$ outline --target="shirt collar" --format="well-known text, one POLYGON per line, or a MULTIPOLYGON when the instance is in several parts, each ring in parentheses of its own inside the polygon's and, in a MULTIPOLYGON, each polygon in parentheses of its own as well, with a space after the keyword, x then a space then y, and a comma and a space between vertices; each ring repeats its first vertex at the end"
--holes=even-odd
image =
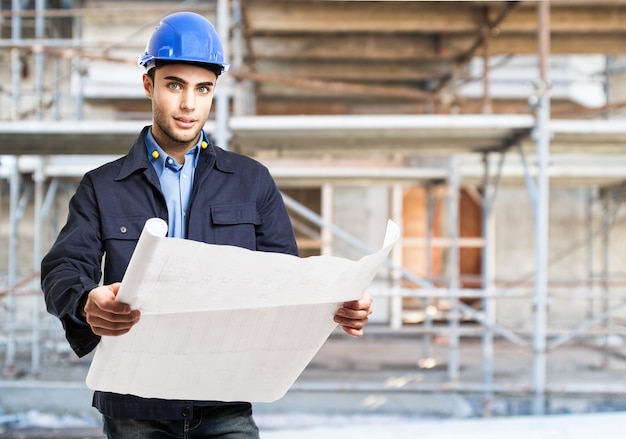
MULTIPOLYGON (((127 155, 120 159, 120 168, 115 180, 118 181, 125 179, 135 172, 150 168, 155 169, 151 164, 151 157, 147 152, 147 147, 145 143, 147 133, 152 127, 148 125, 143 128, 141 132, 136 138, 127 155)), ((202 153, 198 155, 198 165, 202 167, 210 166, 227 173, 231 173, 236 172, 229 153, 215 146, 207 140, 207 147, 202 153)), ((158 185, 158 181, 152 183, 158 185)))
MULTIPOLYGON (((146 133, 144 139, 149 159, 153 166, 158 176, 160 176, 167 165, 166 164, 171 159, 178 169, 182 168, 182 165, 176 165, 175 159, 166 154, 164 150, 159 146, 152 134, 150 128, 146 133)), ((201 135, 196 145, 188 151, 185 155, 186 156, 185 160, 192 160, 193 169, 196 166, 201 145, 204 139, 204 135, 201 135)), ((172 165, 168 167, 172 170, 172 165)))

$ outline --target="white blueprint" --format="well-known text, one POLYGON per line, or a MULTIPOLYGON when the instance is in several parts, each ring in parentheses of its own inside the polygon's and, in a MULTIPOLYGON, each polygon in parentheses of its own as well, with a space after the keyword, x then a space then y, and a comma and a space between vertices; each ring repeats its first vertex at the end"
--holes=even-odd
POLYGON ((357 261, 327 256, 300 258, 290 255, 249 251, 238 247, 214 245, 166 237, 167 226, 160 218, 147 221, 120 288, 118 299, 142 311, 141 321, 128 333, 117 337, 103 337, 98 346, 87 377, 87 385, 92 389, 152 398, 200 400, 266 402, 277 400, 284 395, 335 328, 333 315, 343 301, 358 299, 365 292, 400 234, 398 227, 390 220, 382 249, 357 261))

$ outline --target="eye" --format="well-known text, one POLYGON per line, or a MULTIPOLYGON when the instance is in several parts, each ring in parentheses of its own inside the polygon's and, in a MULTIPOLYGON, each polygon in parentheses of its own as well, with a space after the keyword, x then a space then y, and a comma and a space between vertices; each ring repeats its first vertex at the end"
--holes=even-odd
POLYGON ((210 88, 207 86, 200 86, 199 88, 198 86, 198 91, 203 94, 211 93, 210 92, 210 88))
POLYGON ((176 82, 172 82, 168 84, 168 88, 172 89, 173 90, 177 90, 181 88, 180 84, 176 82))

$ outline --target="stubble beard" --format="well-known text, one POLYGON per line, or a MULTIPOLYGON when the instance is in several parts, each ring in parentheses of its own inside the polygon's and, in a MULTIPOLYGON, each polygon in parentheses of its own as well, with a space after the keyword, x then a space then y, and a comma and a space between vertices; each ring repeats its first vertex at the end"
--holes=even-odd
POLYGON ((157 126, 159 131, 164 138, 157 139, 159 146, 165 150, 178 151, 185 151, 194 146, 197 142, 201 128, 179 134, 174 127, 170 126, 164 122, 166 118, 159 112, 154 111, 153 124, 157 126))

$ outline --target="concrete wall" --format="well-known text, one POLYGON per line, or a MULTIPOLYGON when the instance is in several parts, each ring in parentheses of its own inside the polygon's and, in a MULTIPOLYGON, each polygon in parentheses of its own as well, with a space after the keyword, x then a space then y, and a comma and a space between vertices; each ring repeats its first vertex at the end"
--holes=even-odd
MULTIPOLYGON (((570 189, 552 188, 550 195, 550 212, 548 261, 552 297, 549 307, 549 320, 556 327, 569 327, 585 319, 591 309, 598 311, 599 299, 595 300, 591 308, 588 300, 580 296, 585 289, 583 283, 589 279, 589 271, 593 268, 596 273, 600 273, 603 254, 601 246, 601 237, 598 233, 590 240, 588 228, 587 214, 589 189, 579 188, 570 189), (565 290, 569 288, 569 295, 565 290)), ((517 288, 527 288, 532 295, 535 266, 535 250, 532 206, 525 188, 505 188, 500 191, 495 207, 497 219, 496 234, 496 277, 503 281, 512 281, 517 288)), ((530 297, 515 299, 503 299, 498 302, 498 317, 501 322, 511 326, 528 327, 532 319, 532 301, 530 297)), ((609 255, 612 264, 620 264, 626 255, 618 240, 612 240, 609 255)), ((603 216, 600 203, 596 200, 593 204, 593 227, 597 233, 602 224, 603 216)), ((624 236, 626 228, 622 221, 611 229, 612 237, 624 236)), ((613 266, 613 277, 623 279, 624 275, 613 266)))

